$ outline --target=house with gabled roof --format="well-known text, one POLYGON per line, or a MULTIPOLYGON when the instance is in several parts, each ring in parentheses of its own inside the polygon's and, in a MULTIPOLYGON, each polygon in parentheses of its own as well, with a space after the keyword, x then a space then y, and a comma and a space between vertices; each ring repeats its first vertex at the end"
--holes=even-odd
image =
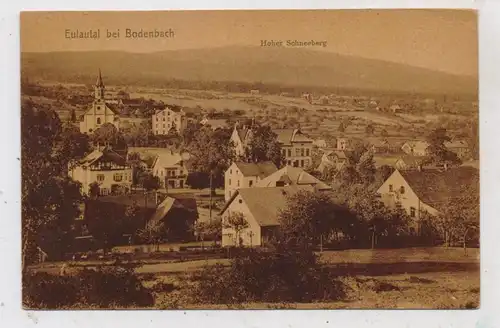
POLYGON ((461 197, 472 192, 478 192, 479 184, 479 170, 472 167, 454 167, 456 168, 442 169, 402 170, 395 170, 391 176, 381 185, 377 192, 380 196, 385 205, 391 207, 400 206, 406 210, 409 215, 417 224, 424 214, 426 212, 432 215, 436 215, 443 211, 448 201, 461 197))
POLYGON ((178 152, 171 150, 165 150, 167 151, 158 152, 152 165, 152 171, 153 175, 159 178, 162 188, 170 189, 181 188, 185 188, 188 174, 188 169, 187 162, 190 158, 190 154, 178 152))
POLYGON ((420 140, 415 140, 413 141, 408 141, 403 144, 401 148, 403 152, 409 155, 416 156, 425 156, 428 154, 427 149, 429 145, 428 142, 420 140))
POLYGON ((184 109, 178 106, 166 106, 164 109, 155 111, 155 112, 152 116, 152 128, 153 134, 158 135, 166 135, 172 132, 181 133, 186 129, 188 122, 187 114, 184 109))
POLYGON ((223 224, 222 233, 222 246, 260 246, 264 245, 276 235, 280 224, 279 219, 279 213, 286 208, 288 198, 293 195, 302 190, 313 192, 313 187, 309 185, 290 185, 292 186, 278 187, 248 188, 242 188, 237 190, 226 203, 221 212, 222 222, 227 222, 228 217, 237 213, 241 213, 249 226, 237 234, 234 229, 223 224))
POLYGON ((245 126, 240 126, 239 123, 235 123, 232 134, 231 133, 230 141, 234 147, 236 156, 242 157, 246 155, 246 150, 250 142, 252 134, 252 130, 251 127, 245 126))
POLYGON ((299 130, 301 129, 278 129, 273 131, 277 134, 277 140, 281 147, 283 155, 285 159, 285 163, 292 166, 306 168, 312 165, 312 154, 313 140, 308 137, 299 130))
POLYGON ((317 191, 332 190, 331 186, 328 185, 306 172, 304 169, 287 165, 281 169, 264 178, 257 182, 256 187, 270 187, 297 186, 308 185, 313 187, 317 191))
POLYGON ((226 170, 224 180, 225 178, 225 200, 228 201, 238 188, 254 187, 258 181, 270 175, 278 170, 274 163, 268 161, 266 162, 255 163, 237 162, 233 162, 230 167, 226 170))
POLYGON ((326 150, 322 156, 321 161, 317 168, 318 172, 324 173, 326 169, 333 167, 339 172, 345 165, 349 164, 349 151, 343 150, 339 150, 333 149, 335 150, 326 150))
POLYGON ((69 175, 72 179, 81 183, 82 193, 89 194, 89 186, 93 183, 98 183, 99 187, 99 194, 106 195, 115 193, 128 192, 132 184, 132 169, 124 157, 119 154, 108 147, 98 148, 81 160, 69 164, 69 175))

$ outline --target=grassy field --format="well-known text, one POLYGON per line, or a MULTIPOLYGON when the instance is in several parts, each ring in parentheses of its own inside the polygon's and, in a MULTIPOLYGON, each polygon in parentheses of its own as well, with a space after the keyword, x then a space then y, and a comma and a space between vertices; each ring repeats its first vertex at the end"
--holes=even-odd
MULTIPOLYGON (((145 261, 135 269, 146 287, 151 288, 159 283, 174 285, 173 291, 165 292, 155 291, 155 308, 210 309, 244 308, 249 309, 272 309, 279 308, 316 309, 320 308, 329 309, 348 308, 353 309, 385 308, 390 309, 475 308, 479 306, 480 273, 479 268, 479 249, 469 249, 466 256, 462 248, 422 248, 328 251, 319 254, 320 260, 328 270, 332 270, 344 285, 348 295, 340 301, 325 303, 311 303, 305 304, 297 303, 285 304, 253 303, 234 305, 191 304, 187 297, 193 273, 205 267, 218 263, 229 265, 230 259, 213 259, 190 261, 145 261)), ((37 266, 35 270, 58 274, 63 263, 48 263, 37 266)), ((76 262, 68 271, 78 270, 82 267, 76 262)))

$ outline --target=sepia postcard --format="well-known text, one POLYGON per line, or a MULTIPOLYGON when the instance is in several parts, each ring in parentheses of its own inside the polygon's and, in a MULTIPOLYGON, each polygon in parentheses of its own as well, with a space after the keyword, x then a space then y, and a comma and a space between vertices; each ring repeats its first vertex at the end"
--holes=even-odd
POLYGON ((296 10, 21 12, 22 304, 27 309, 476 309, 480 301, 478 45, 477 13, 473 10, 441 9, 374 10, 296 10))

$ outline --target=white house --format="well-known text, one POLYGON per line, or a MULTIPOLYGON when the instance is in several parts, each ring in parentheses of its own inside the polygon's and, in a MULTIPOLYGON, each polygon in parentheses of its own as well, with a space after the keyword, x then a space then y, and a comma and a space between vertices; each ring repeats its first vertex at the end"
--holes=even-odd
POLYGON ((404 170, 406 171, 395 170, 391 176, 385 181, 377 191, 380 196, 383 203, 389 207, 401 206, 415 222, 418 230, 418 223, 425 211, 432 215, 437 215, 444 207, 449 200, 459 197, 469 192, 473 188, 477 189, 479 181, 479 170, 471 167, 455 167, 457 168, 442 169, 404 170))
POLYGON ((177 107, 171 107, 167 106, 165 109, 157 111, 155 113, 152 117, 152 128, 153 134, 158 135, 166 135, 172 130, 178 133, 182 133, 187 126, 188 120, 185 112, 181 108, 177 107))
POLYGON ((250 127, 244 126, 240 127, 238 123, 236 123, 230 138, 230 142, 231 142, 235 150, 236 156, 240 156, 240 157, 244 156, 252 135, 252 131, 250 127))
POLYGON ((123 156, 105 146, 104 148, 95 150, 87 156, 78 162, 69 164, 69 176, 74 180, 82 183, 82 194, 89 194, 89 187, 92 183, 97 182, 99 186, 99 194, 106 195, 121 191, 127 192, 130 188, 132 184, 132 169, 123 156))
POLYGON ((228 201, 236 191, 237 189, 242 188, 254 187, 258 181, 270 175, 278 170, 276 166, 271 162, 251 163, 239 162, 235 162, 225 171, 225 200, 228 201))
POLYGON ((274 131, 277 135, 277 139, 281 147, 283 156, 285 157, 285 164, 297 167, 308 168, 312 163, 312 154, 313 140, 304 135, 299 129, 279 129, 274 131))
POLYGON ((152 166, 152 171, 153 175, 158 177, 163 188, 175 189, 176 188, 185 188, 187 176, 189 172, 186 163, 189 159, 189 154, 185 153, 175 152, 171 150, 168 150, 157 154, 152 166))
POLYGON ((224 224, 222 230, 222 246, 261 246, 275 236, 279 227, 279 211, 287 207, 287 199, 301 190, 314 191, 310 185, 304 186, 269 187, 265 188, 242 188, 237 190, 232 196, 221 211, 222 220, 226 223, 229 217, 237 213, 243 215, 248 225, 248 227, 238 232, 224 224))

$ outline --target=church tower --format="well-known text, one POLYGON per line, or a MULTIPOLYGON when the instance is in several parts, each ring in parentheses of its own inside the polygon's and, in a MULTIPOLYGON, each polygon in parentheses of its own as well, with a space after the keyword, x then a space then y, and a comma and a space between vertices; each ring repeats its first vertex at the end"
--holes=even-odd
POLYGON ((98 77, 96 83, 94 87, 95 95, 95 100, 99 102, 103 102, 104 100, 104 93, 105 87, 103 83, 101 74, 101 70, 99 68, 99 72, 98 77))

